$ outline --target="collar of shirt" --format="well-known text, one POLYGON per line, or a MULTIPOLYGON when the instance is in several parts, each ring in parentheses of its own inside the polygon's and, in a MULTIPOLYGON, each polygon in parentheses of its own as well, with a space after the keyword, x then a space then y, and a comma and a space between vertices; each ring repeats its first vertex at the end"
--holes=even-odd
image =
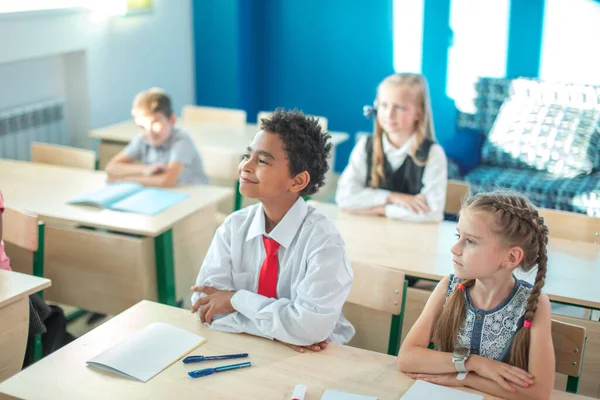
POLYGON ((400 148, 396 148, 389 140, 387 134, 384 134, 382 140, 384 154, 403 153, 408 153, 410 149, 415 138, 415 134, 412 134, 409 138, 400 148))
POLYGON ((292 207, 287 212, 282 219, 269 234, 266 233, 265 224, 265 219, 264 210, 261 204, 257 205, 257 209, 247 233, 246 242, 258 236, 263 235, 275 240, 278 243, 285 248, 288 248, 307 214, 308 210, 308 206, 302 197, 299 197, 292 207))
POLYGON ((176 133, 177 128, 173 126, 170 133, 168 138, 160 145, 155 147, 151 145, 147 142, 145 142, 147 146, 154 148, 156 150, 167 150, 171 148, 172 144, 172 142, 176 133))

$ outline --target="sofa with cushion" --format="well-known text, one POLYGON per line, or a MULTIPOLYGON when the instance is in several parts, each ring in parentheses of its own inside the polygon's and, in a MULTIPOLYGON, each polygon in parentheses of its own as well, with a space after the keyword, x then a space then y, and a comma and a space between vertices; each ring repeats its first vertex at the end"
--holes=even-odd
POLYGON ((472 114, 458 113, 458 127, 473 130, 486 136, 481 155, 481 164, 463 178, 471 185, 471 193, 500 189, 515 190, 529 197, 537 206, 581 213, 600 217, 600 86, 553 83, 524 78, 512 79, 480 78, 477 84, 476 112, 472 114))

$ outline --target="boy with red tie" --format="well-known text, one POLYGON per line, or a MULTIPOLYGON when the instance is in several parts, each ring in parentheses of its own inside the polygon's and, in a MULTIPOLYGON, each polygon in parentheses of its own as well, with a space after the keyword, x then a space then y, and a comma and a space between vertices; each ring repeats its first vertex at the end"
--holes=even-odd
POLYGON ((244 332, 281 341, 302 352, 305 348, 317 351, 324 349, 329 341, 336 343, 347 343, 354 334, 354 329, 341 312, 352 285, 353 274, 345 252, 345 244, 334 224, 314 208, 306 204, 303 197, 314 194, 324 183, 325 174, 329 167, 327 159, 331 150, 330 136, 322 131, 316 119, 295 111, 277 110, 270 118, 261 120, 261 130, 255 135, 239 167, 241 195, 260 200, 258 204, 231 214, 217 231, 199 273, 192 298, 192 312, 199 312, 199 318, 215 329, 231 332, 244 332))

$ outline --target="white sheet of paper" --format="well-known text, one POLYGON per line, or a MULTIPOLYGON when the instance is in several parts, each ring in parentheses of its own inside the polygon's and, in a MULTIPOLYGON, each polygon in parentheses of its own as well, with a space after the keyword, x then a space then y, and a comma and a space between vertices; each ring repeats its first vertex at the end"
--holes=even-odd
POLYGON ((327 389, 322 395, 321 400, 377 400, 377 397, 360 395, 327 389))
POLYGON ((141 381, 146 382, 184 356, 205 342, 205 338, 165 323, 151 323, 120 343, 108 349, 87 361, 89 365, 141 381))
POLYGON ((447 387, 433 384, 425 381, 417 380, 405 394, 401 398, 401 400, 412 400, 433 399, 456 400, 483 400, 483 396, 471 393, 464 392, 447 387))

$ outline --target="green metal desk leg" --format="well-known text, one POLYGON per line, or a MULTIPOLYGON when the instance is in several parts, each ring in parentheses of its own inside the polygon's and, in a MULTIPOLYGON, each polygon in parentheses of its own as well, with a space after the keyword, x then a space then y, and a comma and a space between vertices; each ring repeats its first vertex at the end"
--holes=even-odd
POLYGON ((240 192, 240 184, 239 179, 236 183, 234 197, 234 211, 239 211, 242 207, 242 196, 240 192))
MULTIPOLYGON (((43 222, 38 222, 38 247, 37 251, 33 253, 33 275, 37 277, 44 277, 44 262, 45 226, 43 222)), ((29 350, 30 358, 30 363, 34 363, 40 360, 43 356, 43 351, 42 334, 37 334, 30 339, 27 346, 31 346, 29 350)), ((43 291, 39 291, 37 294, 43 299, 43 291)))
MULTIPOLYGON (((575 377, 573 376, 567 376, 567 379, 566 392, 571 393, 577 394, 578 393, 580 380, 580 376, 575 377)), ((581 350, 583 355, 585 354, 585 346, 586 348, 587 336, 584 341, 584 348, 582 349, 581 350)), ((580 368, 580 373, 583 363, 584 359, 584 355, 582 356, 580 368)))
POLYGON ((168 230, 155 238, 155 250, 156 272, 158 299, 160 303, 169 305, 176 306, 175 282, 174 263, 174 256, 172 234, 172 230, 168 230))
POLYGON ((402 329, 403 321, 405 310, 406 298, 408 285, 408 281, 406 279, 403 286, 403 291, 401 309, 399 315, 392 315, 392 319, 391 323, 389 340, 388 347, 388 354, 390 355, 397 356, 399 352, 401 342, 402 334, 402 329))

